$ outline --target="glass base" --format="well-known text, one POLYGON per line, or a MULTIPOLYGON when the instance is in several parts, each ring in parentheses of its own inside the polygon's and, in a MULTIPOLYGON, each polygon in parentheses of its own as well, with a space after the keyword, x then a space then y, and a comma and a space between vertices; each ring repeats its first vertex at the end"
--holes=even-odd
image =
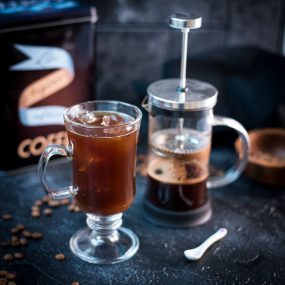
POLYGON ((210 220, 212 213, 211 200, 208 198, 206 202, 198 208, 187 211, 181 211, 181 212, 162 209, 151 203, 144 197, 143 203, 144 215, 146 219, 155 224, 161 226, 165 227, 178 228, 186 228, 195 226, 203 224, 210 220))
POLYGON ((93 215, 88 215, 87 222, 89 228, 85 228, 78 231, 71 237, 70 242, 70 247, 73 253, 83 260, 90 263, 101 264, 112 264, 121 262, 126 260, 132 257, 137 251, 139 247, 139 240, 137 236, 130 230, 124 227, 120 227, 111 231, 108 230, 106 235, 106 223, 104 228, 101 222, 101 231, 97 229, 95 230, 90 228, 90 223, 88 223, 88 219, 93 215))

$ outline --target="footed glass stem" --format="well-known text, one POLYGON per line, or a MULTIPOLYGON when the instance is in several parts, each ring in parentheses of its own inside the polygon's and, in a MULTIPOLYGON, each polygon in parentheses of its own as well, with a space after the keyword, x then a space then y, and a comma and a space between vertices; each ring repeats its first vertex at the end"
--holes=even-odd
POLYGON ((112 264, 124 261, 132 257, 137 251, 139 247, 139 238, 130 230, 121 226, 122 224, 122 213, 113 215, 107 216, 88 214, 86 222, 88 226, 76 232, 70 239, 70 247, 72 252, 80 258, 88 262, 98 264, 112 264))

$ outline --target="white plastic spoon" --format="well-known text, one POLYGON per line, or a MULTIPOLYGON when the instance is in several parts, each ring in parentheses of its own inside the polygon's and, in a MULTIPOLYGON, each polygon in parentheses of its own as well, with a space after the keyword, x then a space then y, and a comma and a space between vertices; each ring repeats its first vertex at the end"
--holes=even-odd
POLYGON ((195 248, 187 250, 184 251, 184 254, 187 259, 192 260, 196 260, 200 259, 209 247, 219 240, 220 240, 225 237, 227 233, 227 229, 225 228, 220 228, 220 229, 206 240, 199 246, 195 248))

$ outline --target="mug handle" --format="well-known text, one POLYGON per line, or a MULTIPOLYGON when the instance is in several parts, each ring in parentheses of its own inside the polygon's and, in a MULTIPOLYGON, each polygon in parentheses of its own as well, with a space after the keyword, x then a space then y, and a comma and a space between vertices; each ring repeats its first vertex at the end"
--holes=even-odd
POLYGON ((55 199, 59 199, 68 198, 74 196, 74 190, 72 185, 67 187, 59 188, 54 188, 50 187, 48 183, 46 178, 46 174, 47 166, 49 161, 52 156, 57 155, 64 156, 71 160, 72 156, 72 146, 70 145, 66 147, 62 145, 52 144, 45 148, 40 158, 38 166, 38 174, 40 178, 41 184, 45 191, 51 198, 55 199))
POLYGON ((214 116, 212 124, 214 126, 225 126, 233 129, 237 132, 242 143, 241 152, 237 161, 230 169, 226 171, 224 175, 220 176, 213 176, 208 178, 207 185, 208 188, 212 188, 224 186, 235 181, 239 177, 246 166, 248 158, 249 150, 249 139, 248 134, 244 127, 240 123, 233 119, 220 116, 214 116))

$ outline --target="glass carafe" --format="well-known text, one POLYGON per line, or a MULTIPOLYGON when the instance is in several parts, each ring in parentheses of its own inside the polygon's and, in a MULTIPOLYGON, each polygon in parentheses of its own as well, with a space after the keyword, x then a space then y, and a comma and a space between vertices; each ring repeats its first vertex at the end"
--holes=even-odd
POLYGON ((148 141, 149 145, 147 173, 147 187, 143 205, 146 217, 151 221, 162 226, 181 227, 186 227, 203 223, 210 219, 212 212, 210 199, 207 193, 208 188, 223 186, 236 180, 246 165, 249 145, 247 132, 240 123, 232 119, 213 115, 213 108, 216 104, 218 92, 215 87, 208 83, 196 80, 187 80, 182 102, 181 93, 177 88, 180 79, 169 79, 155 82, 148 87, 148 96, 143 103, 143 107, 148 111, 149 115, 148 141), (211 145, 212 126, 223 125, 236 130, 243 143, 243 151, 235 165, 222 176, 210 177, 208 169, 211 145))

